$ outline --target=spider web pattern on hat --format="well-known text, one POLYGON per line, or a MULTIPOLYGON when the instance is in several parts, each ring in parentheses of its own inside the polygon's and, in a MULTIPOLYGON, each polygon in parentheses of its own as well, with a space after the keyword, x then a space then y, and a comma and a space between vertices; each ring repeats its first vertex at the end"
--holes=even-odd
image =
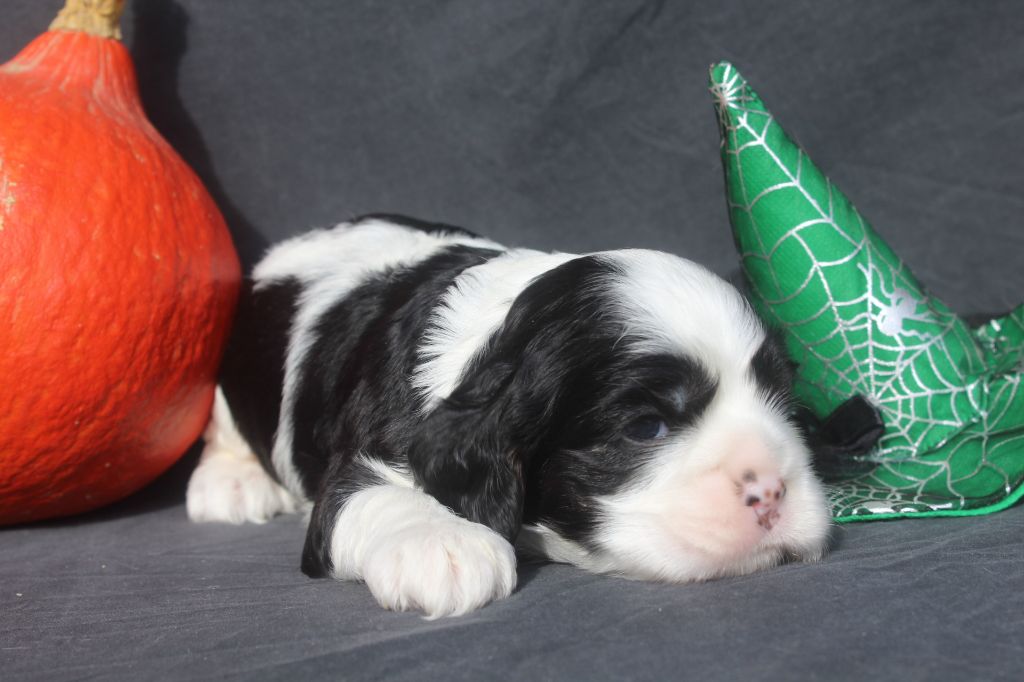
POLYGON ((795 391, 798 399, 822 419, 855 394, 866 397, 877 409, 886 428, 875 449, 863 458, 858 472, 827 481, 836 520, 986 513, 1009 506, 1024 490, 1024 307, 974 330, 938 299, 929 295, 905 265, 842 194, 787 135, 748 84, 729 63, 711 67, 710 86, 718 115, 730 219, 755 309, 770 324, 783 331, 789 351, 798 364, 795 391))

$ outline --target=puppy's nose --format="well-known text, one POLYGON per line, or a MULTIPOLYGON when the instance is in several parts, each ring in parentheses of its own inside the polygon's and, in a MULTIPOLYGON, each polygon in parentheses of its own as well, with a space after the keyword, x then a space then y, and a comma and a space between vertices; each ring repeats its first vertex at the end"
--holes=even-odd
POLYGON ((738 487, 744 505, 751 508, 757 518, 757 523, 766 530, 770 530, 779 519, 781 503, 786 494, 786 485, 777 475, 769 474, 760 474, 751 469, 743 471, 738 487))

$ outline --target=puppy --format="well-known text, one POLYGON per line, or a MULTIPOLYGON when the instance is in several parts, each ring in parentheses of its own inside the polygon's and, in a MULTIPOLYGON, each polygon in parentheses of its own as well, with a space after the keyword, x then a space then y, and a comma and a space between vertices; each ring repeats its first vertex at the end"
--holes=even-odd
POLYGON ((747 573, 789 558, 816 560, 823 553, 829 522, 825 496, 809 465, 809 452, 787 417, 790 377, 784 354, 736 289, 698 265, 658 251, 627 250, 578 255, 509 249, 456 228, 378 215, 292 238, 271 249, 254 271, 227 350, 204 451, 188 487, 187 510, 193 521, 255 522, 312 506, 300 567, 309 576, 363 581, 386 609, 419 609, 431 617, 462 614, 509 595, 516 583, 514 544, 553 560, 636 579, 681 582, 747 573))

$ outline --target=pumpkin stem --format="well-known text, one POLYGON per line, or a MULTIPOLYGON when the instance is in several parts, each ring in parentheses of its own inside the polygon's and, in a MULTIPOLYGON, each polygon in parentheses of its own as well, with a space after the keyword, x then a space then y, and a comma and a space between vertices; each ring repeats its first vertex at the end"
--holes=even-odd
POLYGON ((124 8, 125 0, 66 0, 66 4, 51 24, 49 30, 77 31, 105 38, 121 39, 120 18, 124 8))

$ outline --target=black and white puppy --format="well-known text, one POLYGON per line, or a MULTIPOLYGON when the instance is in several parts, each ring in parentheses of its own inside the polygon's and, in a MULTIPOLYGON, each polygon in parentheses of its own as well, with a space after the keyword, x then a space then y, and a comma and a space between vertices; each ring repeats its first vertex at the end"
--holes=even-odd
POLYGON ((822 554, 830 521, 822 488, 810 470, 808 450, 786 415, 790 375, 782 352, 736 289, 695 263, 657 251, 627 250, 578 255, 509 249, 456 228, 383 217, 372 217, 295 237, 272 248, 253 271, 226 355, 204 453, 188 487, 187 510, 193 521, 257 522, 313 504, 301 564, 305 574, 363 581, 387 609, 420 609, 431 617, 461 614, 510 594, 517 580, 513 542, 553 560, 632 578, 682 582, 755 571, 787 558, 816 559, 822 554))

